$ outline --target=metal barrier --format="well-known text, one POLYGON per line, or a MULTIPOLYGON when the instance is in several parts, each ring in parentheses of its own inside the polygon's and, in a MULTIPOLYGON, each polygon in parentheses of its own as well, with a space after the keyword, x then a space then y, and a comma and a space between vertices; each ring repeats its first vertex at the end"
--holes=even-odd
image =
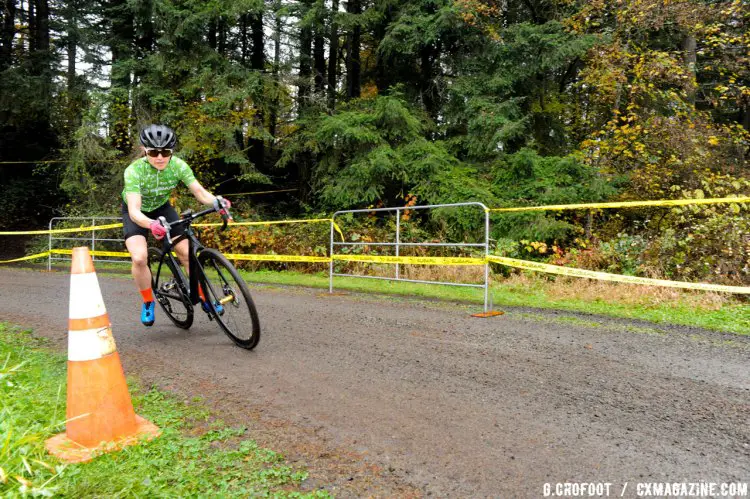
POLYGON ((399 258, 401 247, 470 247, 483 248, 485 260, 489 254, 489 229, 490 225, 489 210, 483 203, 477 202, 416 206, 393 208, 381 208, 338 211, 332 215, 330 242, 329 285, 329 293, 333 292, 333 276, 376 279, 454 286, 484 288, 484 313, 488 312, 491 307, 489 300, 489 262, 484 263, 484 284, 471 284, 441 281, 416 280, 402 278, 400 264, 395 262, 395 277, 367 276, 334 272, 334 257, 336 248, 346 246, 388 246, 395 247, 395 256, 399 258), (425 209, 464 207, 475 206, 482 209, 485 221, 484 243, 431 243, 427 242, 409 243, 402 242, 400 228, 401 212, 406 211, 425 209), (334 224, 337 216, 353 213, 370 213, 373 212, 395 212, 396 219, 395 242, 337 242, 334 238, 334 224))
MULTIPOLYGON (((117 239, 96 237, 99 231, 91 230, 91 237, 55 237, 51 232, 49 235, 49 251, 53 251, 53 241, 71 240, 74 241, 85 241, 90 244, 91 251, 96 251, 96 246, 97 242, 103 243, 106 242, 119 242, 124 248, 124 239, 117 239)), ((98 222, 107 221, 108 224, 122 221, 122 217, 105 217, 92 216, 88 217, 55 217, 49 220, 49 230, 53 231, 53 225, 62 221, 76 220, 91 221, 91 226, 102 225, 107 225, 98 222)), ((62 257, 55 257, 51 252, 48 258, 48 270, 51 270, 52 260, 70 261, 70 258, 62 257)), ((130 263, 130 260, 113 260, 98 258, 92 255, 93 260, 120 263, 130 263)))

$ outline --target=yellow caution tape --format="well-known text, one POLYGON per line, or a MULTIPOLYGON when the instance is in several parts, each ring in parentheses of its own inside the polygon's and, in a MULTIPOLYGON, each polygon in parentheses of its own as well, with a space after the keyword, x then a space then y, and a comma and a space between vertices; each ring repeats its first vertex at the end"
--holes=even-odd
POLYGON ((231 260, 256 261, 266 261, 289 262, 303 262, 326 263, 331 262, 330 258, 326 257, 307 256, 289 255, 259 254, 225 254, 224 256, 231 260))
MULTIPOLYGON (((88 252, 93 256, 119 257, 126 258, 130 258, 130 254, 127 252, 120 252, 102 251, 97 250, 88 252)), ((48 252, 52 254, 71 255, 73 250, 60 249, 54 249, 48 252)))
POLYGON ((55 234, 71 233, 100 230, 104 230, 122 227, 122 223, 115 223, 113 224, 103 225, 73 228, 46 230, 29 231, 11 232, 0 232, 0 235, 32 235, 55 234))
POLYGON ((331 222, 335 230, 337 231, 341 238, 342 242, 345 241, 345 238, 341 229, 332 219, 331 222))
MULTIPOLYGON (((692 283, 613 274, 582 269, 565 267, 542 263, 490 255, 486 258, 458 257, 426 257, 355 255, 334 255, 332 260, 369 263, 428 265, 478 266, 493 262, 515 268, 546 273, 614 282, 685 289, 742 294, 750 294, 750 287, 719 285, 704 283, 692 283)), ((253 254, 225 254, 229 260, 329 263, 332 258, 326 257, 293 255, 253 254)), ((30 260, 46 257, 52 254, 72 255, 72 250, 54 249, 50 251, 10 260, 0 261, 1 264, 30 260)), ((128 252, 91 251, 91 256, 100 256, 130 258, 128 252)))
POLYGON ((41 253, 23 257, 9 260, 0 261, 0 264, 2 264, 22 261, 35 259, 49 256, 50 252, 43 252, 45 253, 41 253))
POLYGON ((492 212, 511 212, 534 211, 547 211, 560 210, 583 209, 618 208, 640 207, 653 206, 676 206, 706 204, 741 203, 745 203, 750 202, 750 196, 742 197, 691 199, 662 200, 648 201, 641 201, 598 203, 575 204, 561 205, 553 205, 529 207, 499 208, 488 209, 492 212))
POLYGON ((546 273, 625 283, 696 290, 711 291, 744 294, 750 294, 750 287, 730 286, 701 283, 691 283, 622 275, 559 266, 530 261, 520 260, 496 256, 488 256, 489 261, 516 268, 546 273))
MULTIPOLYGON (((229 222, 229 226, 256 226, 267 225, 288 224, 309 223, 330 222, 332 219, 303 219, 299 220, 292 220, 270 221, 246 222, 229 222)), ((193 225, 197 227, 221 227, 223 223, 202 223, 193 225)))
POLYGON ((334 255, 332 260, 368 263, 379 263, 425 265, 464 265, 468 266, 479 265, 485 265, 487 261, 483 258, 459 257, 424 257, 394 256, 350 255, 334 255))
MULTIPOLYGON (((484 265, 487 261, 482 258, 454 257, 422 257, 351 255, 335 255, 333 260, 346 261, 352 261, 366 263, 378 263, 428 265, 484 265)), ((229 260, 258 261, 297 262, 328 263, 332 260, 328 257, 316 256, 263 254, 224 254, 229 260)), ((126 252, 90 251, 91 256, 122 257, 127 259, 130 255, 126 252)), ((50 252, 56 254, 71 255, 73 250, 55 249, 50 252)))
MULTIPOLYGON (((72 233, 112 229, 122 227, 122 223, 115 223, 113 224, 73 228, 48 230, 0 232, 0 235, 38 235, 57 234, 72 233)), ((332 222, 335 230, 338 232, 342 240, 345 240, 343 233, 338 225, 330 219, 310 219, 308 220, 290 220, 278 221, 256 222, 231 222, 230 226, 274 225, 279 224, 311 223, 332 222)), ((193 224, 197 227, 221 227, 222 223, 206 223, 204 224, 193 224)))
MULTIPOLYGON (((339 226, 331 219, 304 219, 302 220, 292 220, 272 221, 250 222, 230 222, 228 226, 263 226, 285 224, 314 223, 324 223, 322 222, 332 223, 334 228, 339 234, 343 242, 345 239, 343 233, 339 226)), ((224 225, 221 223, 202 223, 193 225, 197 227, 220 227, 224 225)))
MULTIPOLYGON (((326 263, 330 262, 330 258, 326 257, 307 256, 299 255, 285 255, 263 254, 224 254, 224 256, 231 260, 256 261, 300 262, 305 262, 326 263)), ((127 252, 90 251, 91 256, 117 257, 129 258, 130 254, 127 252)), ((47 253, 35 256, 45 256, 49 253, 56 254, 71 255, 73 250, 58 249, 54 249, 47 253)))

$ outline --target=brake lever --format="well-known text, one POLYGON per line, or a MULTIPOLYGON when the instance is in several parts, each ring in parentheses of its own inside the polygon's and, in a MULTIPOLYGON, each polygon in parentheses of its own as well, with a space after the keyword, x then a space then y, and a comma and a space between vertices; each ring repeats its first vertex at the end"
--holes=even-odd
POLYGON ((172 244, 171 236, 170 225, 164 216, 157 217, 159 221, 166 230, 166 234, 165 239, 167 243, 172 244))
POLYGON ((223 220, 221 231, 226 230, 228 223, 228 222, 233 220, 231 215, 229 211, 225 208, 223 209, 224 213, 225 214, 221 214, 222 222, 223 220))

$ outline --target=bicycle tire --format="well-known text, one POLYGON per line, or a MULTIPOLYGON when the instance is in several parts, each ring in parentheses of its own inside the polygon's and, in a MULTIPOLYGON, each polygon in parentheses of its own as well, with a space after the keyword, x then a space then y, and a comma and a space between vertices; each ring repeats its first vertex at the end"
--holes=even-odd
POLYGON ((163 311, 176 326, 183 329, 189 329, 193 323, 194 315, 194 309, 184 290, 178 273, 169 259, 165 260, 158 278, 158 283, 156 273, 164 251, 152 247, 148 249, 148 262, 151 272, 152 288, 155 300, 159 303, 163 311))
POLYGON ((207 282, 202 283, 207 300, 213 303, 222 303, 223 313, 219 314, 212 306, 209 312, 223 330, 235 344, 243 348, 250 350, 256 347, 260 339, 261 329, 257 311, 248 288, 246 284, 233 264, 222 254, 218 251, 213 249, 203 249, 198 256, 198 260, 203 270, 203 276, 207 282))

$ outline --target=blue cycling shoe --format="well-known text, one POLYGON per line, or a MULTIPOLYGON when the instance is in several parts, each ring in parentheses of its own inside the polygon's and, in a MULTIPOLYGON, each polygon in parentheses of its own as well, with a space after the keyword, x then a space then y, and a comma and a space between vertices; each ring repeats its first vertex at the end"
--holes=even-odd
POLYGON ((144 302, 142 305, 141 318, 141 322, 146 326, 153 326, 155 319, 155 301, 151 301, 149 302, 144 302))
MULTIPOLYGON (((214 307, 216 311, 217 315, 223 315, 224 311, 224 309, 223 305, 218 302, 214 302, 214 307)), ((202 300, 201 305, 203 309, 206 313, 210 313, 210 307, 208 302, 202 300)))

